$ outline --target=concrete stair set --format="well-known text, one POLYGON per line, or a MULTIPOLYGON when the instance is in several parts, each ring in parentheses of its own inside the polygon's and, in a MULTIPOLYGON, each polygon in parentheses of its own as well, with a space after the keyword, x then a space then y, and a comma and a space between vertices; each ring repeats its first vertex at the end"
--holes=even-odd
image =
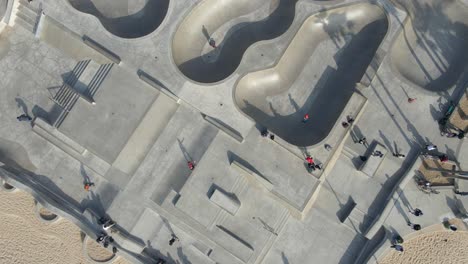
POLYGON ((39 19, 40 14, 40 10, 34 7, 25 0, 20 0, 18 6, 17 5, 16 17, 14 21, 14 23, 19 25, 32 33, 35 33, 39 19))

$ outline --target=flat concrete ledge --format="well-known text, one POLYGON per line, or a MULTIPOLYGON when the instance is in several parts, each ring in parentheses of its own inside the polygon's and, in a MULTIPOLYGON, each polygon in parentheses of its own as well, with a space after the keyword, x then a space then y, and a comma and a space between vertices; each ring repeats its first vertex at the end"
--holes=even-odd
POLYGON ((258 183, 260 186, 264 187, 267 191, 271 191, 274 187, 272 183, 268 180, 262 176, 256 173, 249 169, 245 166, 234 160, 231 164, 231 166, 245 173, 251 181, 258 183))
POLYGON ((89 37, 85 35, 82 38, 83 42, 90 47, 96 51, 100 53, 110 60, 114 63, 116 64, 120 64, 121 60, 119 56, 114 53, 100 44, 89 37))
POLYGON ((178 103, 180 102, 180 99, 174 94, 165 87, 164 88, 163 84, 156 80, 156 79, 145 72, 141 70, 138 70, 137 73, 138 76, 142 81, 155 88, 159 91, 172 99, 178 103))
POLYGON ((254 251, 251 245, 226 228, 220 225, 216 225, 217 229, 216 235, 220 240, 225 241, 223 246, 236 257, 243 262, 248 262, 254 251))
POLYGON ((239 200, 229 195, 223 191, 217 188, 216 188, 210 196, 209 199, 214 203, 232 215, 235 215, 241 205, 239 200))
POLYGON ((202 114, 203 118, 208 122, 222 131, 226 134, 230 136, 234 139, 240 143, 242 143, 244 139, 240 133, 221 121, 217 119, 204 114, 202 114))

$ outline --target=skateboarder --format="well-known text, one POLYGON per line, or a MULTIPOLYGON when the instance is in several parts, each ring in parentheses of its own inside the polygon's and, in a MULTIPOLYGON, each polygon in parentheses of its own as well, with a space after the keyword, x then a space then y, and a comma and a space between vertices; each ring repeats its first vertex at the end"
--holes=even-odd
POLYGON ((437 146, 432 144, 427 144, 426 146, 426 150, 430 151, 435 150, 437 150, 437 146))
POLYGON ((447 162, 449 160, 447 155, 441 155, 440 157, 439 155, 439 160, 442 162, 447 162))
POLYGON ((415 215, 416 216, 422 216, 423 214, 423 213, 419 208, 415 208, 412 212, 411 209, 409 212, 415 215))
POLYGON ((188 161, 187 166, 188 164, 188 168, 191 170, 194 170, 195 166, 195 165, 192 161, 188 161))
POLYGON ((31 121, 32 119, 29 115, 25 114, 23 114, 17 117, 18 122, 19 121, 31 121))
POLYGON ((372 153, 373 156, 377 156, 381 158, 384 156, 382 152, 377 150, 372 153))
POLYGON ((396 153, 394 153, 393 156, 399 158, 403 158, 406 156, 404 154, 396 153))
POLYGON ((394 245, 390 246, 390 247, 395 249, 396 251, 403 252, 404 251, 403 246, 399 245, 394 245))
POLYGON ((302 122, 305 123, 309 120, 309 114, 306 113, 303 117, 303 118, 302 122))
POLYGON ((368 144, 367 141, 365 137, 363 137, 359 139, 358 142, 360 144, 364 145, 366 148, 368 144))
POLYGON ((212 38, 210 38, 208 42, 209 45, 215 49, 217 48, 215 40, 212 38))
POLYGON ((172 234, 172 236, 170 240, 169 241, 169 245, 171 246, 177 241, 179 241, 178 237, 174 234, 172 234))
POLYGON ((307 156, 305 160, 306 160, 307 163, 309 168, 315 167, 315 163, 312 157, 311 156, 307 156))
POLYGON ((84 189, 87 191, 89 191, 91 186, 95 186, 95 184, 91 182, 86 182, 84 185, 84 189))

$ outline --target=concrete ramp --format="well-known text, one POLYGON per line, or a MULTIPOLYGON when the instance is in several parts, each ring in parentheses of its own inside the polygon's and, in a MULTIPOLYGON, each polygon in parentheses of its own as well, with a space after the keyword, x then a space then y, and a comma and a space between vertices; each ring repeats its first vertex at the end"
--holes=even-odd
POLYGON ((111 33, 119 37, 126 38, 138 38, 149 34, 158 28, 164 19, 166 15, 169 5, 169 0, 146 0, 142 1, 128 0, 68 0, 72 7, 81 12, 92 15, 99 19, 103 26, 111 33))
POLYGON ((211 83, 223 80, 233 73, 239 65, 247 48, 256 42, 275 38, 283 34, 291 25, 295 15, 295 5, 298 0, 204 0, 193 9, 178 27, 172 42, 172 53, 175 64, 185 76, 197 82, 206 83, 211 83), (237 23, 234 19, 253 13, 251 22, 237 23), (210 37, 214 39, 218 48, 214 49, 210 47, 209 42, 210 37), (262 17, 263 9, 267 9, 267 18, 262 17))
POLYGON ((312 15, 305 21, 275 66, 267 69, 250 73, 244 76, 237 84, 234 94, 236 103, 244 113, 289 143, 296 146, 310 146, 318 143, 328 136, 355 90, 355 86, 361 79, 372 60, 376 51, 383 40, 388 28, 388 20, 384 11, 380 6, 368 3, 359 3, 312 15), (306 123, 301 122, 304 114, 309 114, 310 118, 306 123))
POLYGON ((134 173, 138 166, 144 158, 156 140, 162 132, 179 106, 173 99, 163 94, 161 92, 155 101, 148 110, 142 120, 133 133, 116 159, 113 165, 120 170, 130 175, 134 173))
POLYGON ((409 18, 405 21, 403 29, 392 46, 390 55, 392 67, 400 78, 432 92, 445 91, 454 85, 468 64, 468 6, 464 5, 459 1, 428 1, 422 6, 420 1, 410 1, 394 0, 397 4, 401 4, 401 8, 409 12, 409 18))

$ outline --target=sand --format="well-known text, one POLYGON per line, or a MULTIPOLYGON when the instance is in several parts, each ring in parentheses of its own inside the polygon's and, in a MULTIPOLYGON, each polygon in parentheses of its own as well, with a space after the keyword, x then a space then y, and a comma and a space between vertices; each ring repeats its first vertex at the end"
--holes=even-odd
MULTIPOLYGON (((401 253, 389 248, 383 258, 377 263, 382 264, 453 264, 468 263, 468 231, 459 231, 453 232, 443 228, 442 224, 437 224, 435 230, 437 231, 425 232, 421 232, 421 235, 412 234, 412 238, 408 239, 405 237, 405 241, 402 245, 405 251, 401 253)), ((461 228, 458 230, 464 229, 460 224, 456 225, 461 228)))
POLYGON ((454 179, 445 177, 444 178, 443 174, 448 174, 436 170, 452 170, 455 164, 451 162, 444 162, 444 163, 434 159, 424 159, 421 165, 418 169, 424 177, 424 179, 430 182, 434 186, 445 186, 454 184, 454 179))
MULTIPOLYGON (((20 264, 24 263, 51 264, 79 264, 90 263, 84 255, 83 252, 82 236, 79 228, 71 222, 62 218, 55 222, 51 223, 46 223, 39 220, 35 213, 35 206, 33 197, 27 193, 20 191, 9 193, 0 190, 0 264, 20 264)), ((93 257, 100 258, 105 258, 109 256, 108 252, 98 248, 92 248, 93 257)), ((124 264, 129 263, 120 257, 112 263, 124 264)))

